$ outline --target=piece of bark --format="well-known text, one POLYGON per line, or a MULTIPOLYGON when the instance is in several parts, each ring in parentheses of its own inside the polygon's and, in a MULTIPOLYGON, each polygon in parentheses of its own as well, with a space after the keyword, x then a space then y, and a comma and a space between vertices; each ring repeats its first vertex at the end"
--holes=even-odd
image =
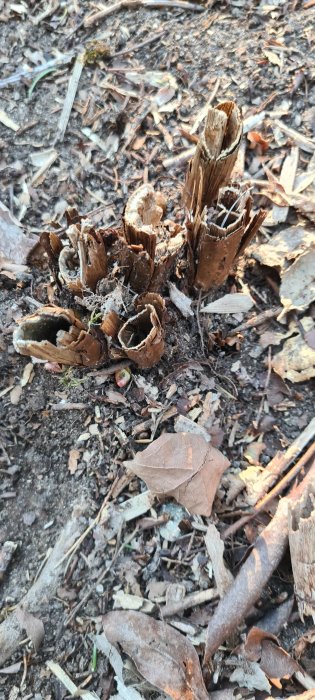
POLYGON ((194 213, 203 210, 205 206, 209 206, 216 200, 220 187, 227 183, 236 160, 242 134, 242 122, 240 110, 234 102, 230 101, 221 103, 214 108, 210 107, 207 117, 204 132, 200 138, 194 155, 188 166, 183 196, 186 207, 194 213))
POLYGON ((267 582, 280 561, 286 549, 288 538, 288 513, 290 504, 297 501, 307 486, 315 478, 315 460, 299 486, 293 488, 289 496, 280 500, 277 510, 271 521, 258 538, 251 552, 239 572, 233 584, 225 596, 219 603, 212 618, 211 618, 208 626, 204 660, 205 664, 209 663, 212 656, 222 643, 230 637, 260 596, 267 582))
POLYGON ((315 485, 311 484, 297 504, 289 507, 289 542, 294 582, 294 588, 301 620, 304 621, 304 616, 312 616, 315 623, 315 506, 314 501, 315 489, 315 485))
POLYGON ((188 225, 188 242, 194 257, 194 285, 202 290, 207 291, 222 284, 231 272, 237 260, 258 231, 266 215, 265 211, 259 211, 256 215, 251 215, 252 201, 249 191, 235 185, 220 190, 216 208, 199 210, 188 225))
POLYGON ((231 586, 234 580, 233 575, 227 567, 224 561, 224 543, 220 536, 220 534, 214 523, 209 523, 205 537, 205 545, 212 565, 216 584, 220 598, 222 598, 231 586))
POLYGON ((125 209, 124 216, 125 237, 129 245, 141 245, 143 250, 147 252, 152 260, 154 260, 157 237, 160 227, 161 221, 166 205, 166 201, 161 192, 154 192, 153 186, 144 184, 140 187, 130 196, 125 209))
MULTIPOLYGON (((54 596, 57 589, 58 581, 63 569, 61 561, 66 555, 68 550, 77 539, 81 533, 85 525, 85 520, 81 518, 84 511, 84 507, 80 504, 74 508, 71 518, 64 527, 44 567, 36 580, 30 589, 19 603, 19 607, 30 613, 41 614, 43 610, 47 607, 47 602, 54 596)), ((0 624, 0 665, 2 666, 10 656, 14 653, 25 633, 23 635, 23 622, 21 622, 17 608, 0 624)))
POLYGON ((138 313, 127 320, 118 333, 118 339, 122 349, 127 357, 135 362, 140 368, 149 368, 155 365, 161 358, 165 348, 164 337, 164 330, 160 320, 163 301, 161 297, 152 294, 149 303, 138 304, 138 313), (154 296, 159 297, 159 301, 153 300, 154 296))
POLYGON ((13 333, 13 343, 16 351, 23 355, 32 356, 50 362, 55 362, 67 365, 77 365, 92 366, 98 364, 101 359, 105 358, 107 352, 106 339, 99 339, 87 331, 85 326, 70 309, 66 309, 53 306, 45 306, 40 308, 34 313, 23 318, 18 322, 18 326, 13 333))
POLYGON ((59 278, 71 291, 77 294, 88 288, 95 292, 97 283, 107 275, 107 258, 104 240, 101 231, 95 230, 87 219, 83 219, 80 223, 70 225, 66 232, 72 247, 64 247, 59 256, 59 278))

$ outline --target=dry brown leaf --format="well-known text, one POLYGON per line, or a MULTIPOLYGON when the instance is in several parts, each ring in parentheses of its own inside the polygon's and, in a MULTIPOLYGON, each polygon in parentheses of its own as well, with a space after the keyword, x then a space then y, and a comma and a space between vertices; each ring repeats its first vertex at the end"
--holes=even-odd
MULTIPOLYGON (((282 350, 273 357, 271 363, 275 372, 280 375, 283 379, 287 379, 293 382, 298 382, 305 381, 315 376, 315 351, 306 341, 303 337, 298 327, 296 327, 297 335, 290 338, 284 343, 282 350)), ((314 329, 315 325, 313 320, 309 317, 305 317, 300 320, 304 332, 308 333, 314 329)))
POLYGON ((247 636, 244 646, 244 654, 247 659, 251 661, 255 661, 259 662, 260 667, 269 678, 274 680, 278 679, 291 677, 293 673, 299 670, 299 665, 279 644, 277 638, 273 635, 257 627, 252 627, 247 636))
POLYGON ((6 264, 4 263, 12 263, 20 265, 26 264, 30 252, 35 245, 37 240, 37 239, 34 235, 34 238, 28 236, 23 233, 23 228, 18 220, 13 216, 8 208, 0 201, 0 268, 6 264))
POLYGON ((22 628, 26 630, 27 635, 32 640, 33 645, 36 652, 39 648, 44 638, 44 626, 42 621, 23 608, 18 606, 16 609, 17 618, 22 628))
POLYGON ((164 433, 142 452, 137 454, 133 460, 124 462, 125 466, 144 480, 151 491, 160 496, 170 496, 193 513, 210 516, 213 501, 222 475, 229 465, 229 461, 220 451, 213 447, 198 435, 183 433, 172 434, 164 433))
POLYGON ((292 261, 307 251, 315 242, 315 236, 314 231, 309 230, 300 225, 292 226, 276 233, 272 237, 268 242, 254 246, 251 251, 254 258, 260 263, 269 267, 275 267, 281 272, 289 267, 292 261))
POLYGON ((295 261, 283 274, 280 289, 280 294, 281 302, 284 308, 280 314, 278 320, 282 319, 288 311, 296 309, 300 312, 306 310, 315 299, 315 278, 314 274, 315 266, 315 239, 314 242, 314 247, 298 257, 295 261))
POLYGON ((154 686, 162 691, 175 700, 208 700, 208 694, 204 685, 198 656, 192 644, 179 632, 165 623, 151 618, 143 613, 131 611, 114 611, 104 616, 103 621, 104 632, 109 642, 114 645, 118 644, 131 659, 142 676, 154 686))
POLYGON ((73 474, 76 472, 78 465, 78 460, 80 456, 80 451, 76 449, 71 449, 69 453, 68 462, 68 468, 70 473, 73 474))

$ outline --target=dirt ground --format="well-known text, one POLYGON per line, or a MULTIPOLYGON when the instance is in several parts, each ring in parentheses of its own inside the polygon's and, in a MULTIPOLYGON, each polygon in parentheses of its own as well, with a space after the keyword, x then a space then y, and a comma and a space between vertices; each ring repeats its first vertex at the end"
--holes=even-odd
MULTIPOLYGON (((215 87, 215 102, 234 98, 242 108, 244 119, 264 108, 307 136, 314 136, 315 85, 311 35, 315 12, 300 2, 206 2, 201 12, 178 9, 122 9, 87 29, 81 22, 97 4, 80 0, 51 3, 29 0, 18 3, 0 2, 0 44, 1 80, 27 65, 32 69, 62 54, 78 55, 92 38, 106 43, 110 55, 84 67, 64 140, 54 143, 72 64, 65 61, 33 85, 33 79, 25 77, 1 90, 2 108, 19 127, 15 132, 0 123, 0 199, 22 222, 27 234, 38 234, 52 218, 63 223, 64 209, 75 205, 83 214, 95 209, 98 221, 106 226, 119 223, 128 195, 146 180, 168 195, 168 217, 182 218, 181 193, 186 165, 169 166, 162 162, 191 146, 180 129, 188 131, 215 87), (152 71, 169 72, 177 82, 171 110, 163 112, 159 126, 145 109, 147 99, 155 94, 152 71), (118 150, 110 159, 81 129, 90 129, 104 142, 110 133, 119 136, 118 150), (41 178, 31 181, 38 168, 31 156, 54 147, 58 156, 41 178), (278 41, 285 45, 281 69, 268 55, 278 41), (129 82, 126 73, 139 76, 143 70, 151 72, 147 82, 129 82), (33 21, 51 4, 53 11, 37 23, 33 21)), ((167 298, 166 354, 153 370, 132 370, 133 379, 126 390, 119 390, 113 376, 101 370, 72 369, 52 374, 41 364, 34 364, 34 375, 12 404, 11 388, 19 384, 29 359, 16 354, 11 341, 16 320, 47 301, 48 270, 32 269, 18 280, 0 277, 1 379, 1 395, 0 543, 11 539, 18 547, 1 587, 2 620, 28 589, 76 503, 84 501, 86 522, 94 518, 115 478, 124 474, 122 463, 164 430, 174 431, 174 416, 187 414, 193 406, 202 407, 208 391, 217 395, 214 436, 236 473, 244 464, 245 436, 249 434, 259 413, 266 379, 267 351, 260 352, 257 329, 248 329, 240 346, 213 345, 209 340, 219 330, 223 336, 251 316, 278 305, 277 278, 248 256, 239 273, 208 299, 216 298, 246 283, 255 301, 255 309, 245 314, 215 315, 201 323, 206 345, 203 355, 197 320, 185 320, 167 298), (69 470, 69 452, 78 450, 76 468, 69 470), (228 440, 236 420, 235 442, 228 440), (123 394, 120 404, 111 391, 123 394)), ((88 535, 79 549, 44 617, 45 639, 36 655, 26 641, 8 663, 23 662, 12 673, 0 670, 0 698, 61 699, 68 693, 45 666, 48 659, 58 662, 78 686, 83 681, 103 699, 110 696, 107 662, 100 657, 95 671, 91 671, 92 644, 87 634, 101 630, 101 615, 113 607, 113 594, 120 589, 147 597, 149 582, 185 582, 187 593, 200 588, 203 547, 198 531, 186 561, 183 553, 190 537, 186 533, 166 550, 158 529, 141 529, 118 555, 117 550, 134 525, 102 547, 106 532, 88 535), (91 587, 89 598, 69 621, 69 614, 91 587), (97 579, 106 568, 108 572, 99 584, 97 579)), ((266 465, 277 450, 286 448, 314 415, 314 379, 297 384, 286 383, 287 393, 269 414, 273 419, 263 438, 265 446, 260 464, 266 465)), ((269 609, 283 594, 292 592, 292 574, 286 565, 271 580, 260 610, 269 609)), ((229 547, 229 564, 234 573, 248 546, 247 539, 240 534, 229 547)), ((270 142, 269 158, 279 156, 278 175, 286 143, 275 143, 268 120, 259 129, 270 142)), ((246 140, 245 178, 256 177, 254 155, 246 140)), ((118 498, 120 502, 141 490, 138 479, 132 479, 118 498)), ((298 621, 286 641, 289 652, 304 628, 298 621)), ((291 208, 286 226, 295 224, 299 215, 291 208)), ((262 329, 282 330, 275 318, 262 329)), ((272 206, 258 194, 254 204, 272 206)), ((154 507, 159 517, 164 507, 159 503, 154 507)), ((211 603, 201 610, 210 615, 211 603)), ((310 660, 309 673, 315 670, 310 660)))

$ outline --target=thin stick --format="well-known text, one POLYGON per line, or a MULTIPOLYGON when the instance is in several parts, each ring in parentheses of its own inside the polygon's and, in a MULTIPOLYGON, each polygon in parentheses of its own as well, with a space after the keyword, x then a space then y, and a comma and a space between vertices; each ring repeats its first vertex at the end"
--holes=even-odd
POLYGON ((84 26, 88 27, 110 15, 123 9, 136 9, 140 7, 147 7, 152 9, 169 8, 174 8, 191 10, 196 12, 200 12, 204 11, 204 8, 184 0, 120 0, 119 2, 115 3, 108 7, 85 18, 84 21, 84 26))
POLYGON ((194 144, 194 146, 187 149, 183 151, 175 156, 165 159, 162 162, 163 167, 166 168, 170 167, 183 165, 191 159, 195 152, 196 147, 194 144))
POLYGON ((200 288, 198 302, 196 310, 196 316, 199 334, 200 336, 202 353, 204 356, 205 354, 204 339, 200 321, 200 309, 202 293, 202 291, 200 288))
POLYGON ((279 483, 257 502, 257 504, 251 513, 239 519, 226 529, 222 535, 222 538, 225 539, 234 533, 261 512, 266 509, 266 506, 285 489, 288 485, 299 473, 303 469, 307 463, 315 454, 315 443, 312 443, 306 452, 282 479, 281 479, 279 483))
POLYGON ((230 336, 246 330, 250 328, 258 326, 262 324, 267 320, 269 320, 279 315, 283 308, 282 306, 277 306, 262 312, 254 316, 238 326, 229 332, 230 336))
POLYGON ((72 109, 77 90, 84 64, 85 51, 77 56, 69 82, 67 91, 61 115, 58 122, 57 133, 54 143, 58 141, 62 141, 66 130, 72 109))
POLYGON ((128 48, 122 50, 110 55, 110 59, 118 57, 116 56, 121 56, 126 55, 139 50, 148 45, 156 42, 165 33, 165 29, 161 30, 161 31, 141 42, 128 48))
POLYGON ((177 602, 171 603, 163 607, 160 607, 160 613, 162 618, 169 616, 175 615, 180 612, 184 610, 189 609, 193 607, 213 600, 219 597, 219 591, 215 588, 209 588, 209 589, 198 591, 187 596, 182 600, 177 602))
POLYGON ((287 546, 288 534, 288 513, 289 505, 296 503, 307 486, 311 483, 315 475, 315 460, 307 474, 298 486, 293 489, 288 497, 281 499, 274 517, 258 538, 254 547, 239 572, 233 584, 224 597, 220 601, 210 621, 208 626, 204 660, 205 665, 209 663, 212 656, 222 643, 230 637, 260 596, 266 584, 273 572, 279 564, 287 546))

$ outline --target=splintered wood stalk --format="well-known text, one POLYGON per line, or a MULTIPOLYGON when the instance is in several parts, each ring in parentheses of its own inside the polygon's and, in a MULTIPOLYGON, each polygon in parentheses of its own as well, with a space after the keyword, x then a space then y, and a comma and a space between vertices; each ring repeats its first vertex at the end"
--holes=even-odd
POLYGON ((185 204, 194 214, 198 211, 202 211, 206 205, 210 206, 217 198, 220 187, 227 183, 235 163, 242 136, 242 122, 240 110, 233 101, 221 103, 214 108, 210 108, 208 112, 204 131, 198 142, 194 156, 188 166, 183 196, 185 204))
POLYGON ((249 189, 241 189, 239 185, 232 186, 220 189, 218 200, 215 207, 204 208, 201 214, 199 210, 188 224, 188 242, 190 249, 191 264, 193 271, 194 286, 205 291, 220 285, 225 281, 237 260, 257 232, 265 217, 265 212, 261 211, 254 215, 251 214, 252 202, 249 189))

